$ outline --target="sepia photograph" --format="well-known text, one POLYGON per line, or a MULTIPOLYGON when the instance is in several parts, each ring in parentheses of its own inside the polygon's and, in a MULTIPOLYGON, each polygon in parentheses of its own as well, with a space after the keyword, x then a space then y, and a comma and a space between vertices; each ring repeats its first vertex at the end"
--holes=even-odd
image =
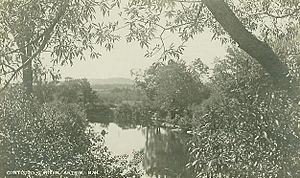
POLYGON ((300 178, 300 0, 0 0, 0 178, 300 178))

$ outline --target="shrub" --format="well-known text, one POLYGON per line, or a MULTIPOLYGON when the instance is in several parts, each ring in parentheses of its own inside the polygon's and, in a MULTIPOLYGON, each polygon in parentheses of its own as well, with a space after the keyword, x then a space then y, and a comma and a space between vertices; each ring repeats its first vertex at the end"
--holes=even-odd
POLYGON ((88 123, 85 115, 82 109, 77 104, 66 104, 58 102, 54 103, 46 103, 40 106, 31 97, 25 96, 22 89, 13 88, 1 99, 0 108, 0 153, 1 161, 0 165, 1 177, 5 176, 6 171, 17 170, 43 171, 50 170, 59 171, 62 175, 64 171, 77 170, 86 171, 90 170, 99 171, 98 177, 123 177, 122 172, 126 169, 126 165, 120 164, 120 160, 110 156, 100 137, 95 134, 88 129, 88 123))

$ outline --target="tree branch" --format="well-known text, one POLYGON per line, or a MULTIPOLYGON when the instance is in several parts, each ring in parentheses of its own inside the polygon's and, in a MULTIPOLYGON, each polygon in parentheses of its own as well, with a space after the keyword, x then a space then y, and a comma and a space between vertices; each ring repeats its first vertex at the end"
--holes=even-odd
POLYGON ((10 71, 16 71, 14 70, 16 69, 11 66, 7 64, 3 63, 0 64, 0 65, 8 67, 10 69, 12 70, 10 71))
POLYGON ((247 31, 242 23, 235 15, 228 5, 224 0, 202 0, 205 5, 210 11, 215 18, 221 25, 234 41, 238 43, 239 47, 249 54, 252 57, 258 61, 262 66, 271 76, 276 83, 280 82, 280 86, 284 88, 289 87, 289 80, 287 76, 288 74, 288 67, 282 62, 269 45, 257 39, 254 35, 247 31))
POLYGON ((61 18, 65 12, 67 7, 67 1, 66 1, 56 16, 53 20, 52 24, 47 28, 43 34, 44 37, 42 43, 37 51, 24 62, 23 61, 22 65, 17 68, 10 77, 7 81, 5 85, 1 88, 0 93, 6 88, 7 88, 11 81, 14 79, 18 72, 19 72, 27 65, 36 57, 42 52, 47 44, 51 38, 51 34, 54 28, 61 18))

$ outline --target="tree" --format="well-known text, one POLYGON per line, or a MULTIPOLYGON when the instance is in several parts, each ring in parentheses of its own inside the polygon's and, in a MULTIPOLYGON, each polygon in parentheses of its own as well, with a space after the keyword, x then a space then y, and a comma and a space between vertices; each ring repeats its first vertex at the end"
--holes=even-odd
POLYGON ((85 79, 73 79, 68 81, 62 82, 58 84, 56 93, 54 93, 58 99, 66 103, 73 103, 82 104, 83 108, 88 108, 96 103, 97 99, 97 97, 96 93, 92 89, 89 82, 85 79))
POLYGON ((53 65, 58 64, 64 65, 73 63, 74 59, 85 59, 86 54, 90 54, 90 58, 96 58, 100 56, 100 52, 95 49, 95 45, 102 45, 109 49, 113 48, 113 42, 118 40, 118 36, 113 34, 117 23, 106 23, 94 22, 98 19, 103 20, 110 12, 112 8, 119 5, 119 0, 114 0, 110 2, 91 0, 84 1, 72 0, 62 1, 58 0, 42 1, 25 1, 21 0, 15 1, 5 0, 0 2, 0 10, 1 14, 0 21, 0 41, 1 39, 0 52, 1 82, 5 87, 23 71, 23 83, 26 88, 28 93, 32 93, 33 73, 33 64, 43 64, 42 59, 44 57, 49 58, 53 65), (101 11, 103 15, 95 13, 101 11), (51 55, 44 55, 49 52, 51 55))
MULTIPOLYGON (((185 0, 181 1, 173 0, 154 0, 150 1, 139 0, 130 1, 121 14, 125 16, 125 25, 129 27, 129 33, 125 36, 128 42, 136 40, 140 42, 141 47, 148 47, 147 56, 151 56, 160 51, 162 52, 161 58, 179 58, 183 48, 182 44, 178 48, 173 45, 167 46, 167 40, 164 40, 165 34, 169 32, 176 34, 185 42, 208 28, 214 33, 213 39, 220 39, 224 42, 230 41, 236 43, 251 56, 259 62, 281 88, 290 88, 290 83, 289 69, 285 64, 284 60, 292 55, 299 54, 299 42, 298 38, 299 6, 299 1, 285 1, 277 0, 255 1, 213 0, 193 1, 185 0), (282 41, 289 41, 289 48, 280 45, 282 41), (149 46, 151 41, 160 42, 153 47, 149 46)), ((24 81, 30 81, 32 77, 29 62, 36 61, 40 54, 46 50, 50 50, 53 57, 53 62, 63 64, 67 62, 72 63, 74 57, 83 58, 83 51, 90 50, 92 57, 98 57, 99 53, 94 50, 94 43, 102 44, 109 49, 113 46, 113 42, 120 38, 112 33, 116 28, 117 23, 97 24, 92 23, 100 20, 95 12, 99 10, 106 16, 113 7, 120 5, 119 1, 115 0, 110 3, 104 0, 99 2, 94 0, 84 1, 71 0, 62 2, 55 0, 44 2, 39 1, 35 2, 11 1, 6 0, 1 3, 1 38, 3 42, 1 49, 1 57, 2 75, 11 74, 6 84, 10 81, 24 68, 23 74, 24 81), (23 66, 21 61, 17 62, 18 58, 23 58, 23 66)), ((24 82, 30 90, 30 82, 24 82)))
POLYGON ((81 106, 86 112, 88 115, 90 111, 91 111, 96 109, 97 105, 99 99, 95 91, 91 88, 90 84, 87 79, 71 79, 61 82, 54 81, 52 82, 39 84, 34 86, 33 89, 33 94, 40 103, 41 104, 52 102, 61 102, 67 104, 77 104, 81 106))
POLYGON ((299 97, 299 89, 293 85, 299 85, 299 25, 300 1, 294 1, 269 0, 261 1, 207 0, 197 1, 181 0, 167 1, 158 0, 148 1, 138 0, 131 2, 126 11, 129 15, 128 21, 131 31, 129 41, 136 40, 149 47, 147 55, 151 56, 160 52, 163 59, 178 59, 182 53, 182 43, 177 47, 165 38, 169 35, 178 36, 184 43, 205 30, 209 29, 213 34, 212 38, 220 40, 224 43, 230 43, 234 46, 238 46, 249 54, 235 52, 217 65, 212 83, 213 92, 212 97, 204 102, 202 111, 196 111, 195 118, 196 122, 194 130, 196 134, 190 150, 191 159, 190 166, 196 170, 198 177, 299 177, 299 128, 298 124, 299 114, 298 101, 294 99, 299 97))
MULTIPOLYGON (((153 104, 155 106, 159 107, 157 109, 171 113, 172 119, 174 118, 176 113, 181 115, 185 109, 186 111, 190 105, 195 104, 199 104, 205 99, 209 97, 209 93, 207 89, 202 82, 199 77, 199 73, 196 72, 196 68, 187 65, 182 61, 174 62, 176 61, 169 61, 167 64, 161 63, 152 66, 148 69, 142 74, 136 76, 135 83, 136 81, 137 86, 144 90, 148 98, 153 104)), ((195 64, 199 64, 196 61, 195 64)))
POLYGON ((197 34, 202 32, 208 27, 214 34, 213 39, 221 39, 223 43, 229 41, 236 43, 263 67, 272 77, 274 82, 278 84, 279 88, 291 88, 290 81, 289 69, 285 63, 284 60, 290 56, 299 54, 299 41, 295 40, 299 34, 298 33, 299 12, 300 6, 298 1, 273 1, 269 0, 263 1, 253 1, 213 0, 191 1, 187 0, 179 1, 163 0, 147 1, 140 0, 131 2, 125 10, 129 17, 128 23, 131 29, 127 39, 129 41, 136 40, 140 41, 141 46, 150 46, 150 42, 159 39, 159 43, 149 51, 148 55, 152 55, 162 50, 163 60, 167 55, 177 58, 182 52, 180 45, 177 50, 172 44, 168 49, 163 36, 168 32, 176 34, 185 42, 192 38, 197 34), (290 40, 290 50, 279 44, 285 40, 290 40), (226 33, 231 37, 229 39, 226 33))
POLYGON ((235 15, 227 4, 222 0, 203 0, 203 2, 223 28, 238 45, 242 49, 259 62, 264 68, 273 78, 277 82, 283 82, 285 86, 290 82, 287 78, 288 72, 288 67, 284 64, 270 47, 268 44, 258 39, 248 31, 242 23, 235 15))

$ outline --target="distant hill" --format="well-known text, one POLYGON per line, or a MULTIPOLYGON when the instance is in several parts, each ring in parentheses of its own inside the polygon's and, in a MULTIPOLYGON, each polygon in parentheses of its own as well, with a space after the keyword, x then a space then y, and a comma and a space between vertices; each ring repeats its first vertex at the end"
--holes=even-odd
POLYGON ((88 79, 88 81, 89 81, 91 85, 133 85, 134 83, 134 81, 130 79, 126 78, 107 78, 103 79, 99 78, 100 79, 88 79))

